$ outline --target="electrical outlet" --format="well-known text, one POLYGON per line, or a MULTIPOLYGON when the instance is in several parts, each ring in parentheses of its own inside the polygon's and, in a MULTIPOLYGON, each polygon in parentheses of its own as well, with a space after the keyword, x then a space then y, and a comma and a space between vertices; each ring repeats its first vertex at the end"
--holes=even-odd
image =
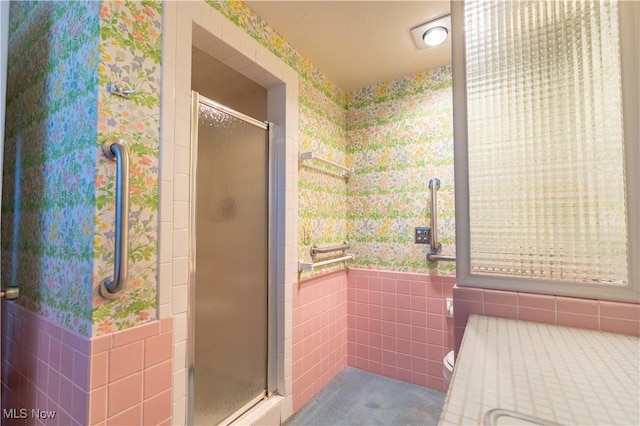
POLYGON ((415 244, 429 244, 430 240, 430 227, 415 227, 415 244))

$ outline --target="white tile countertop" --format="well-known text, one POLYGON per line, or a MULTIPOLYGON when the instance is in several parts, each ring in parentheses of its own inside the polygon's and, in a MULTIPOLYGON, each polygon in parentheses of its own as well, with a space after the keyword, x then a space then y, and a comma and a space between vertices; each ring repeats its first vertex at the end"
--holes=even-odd
POLYGON ((440 421, 440 425, 524 424, 609 425, 640 425, 640 338, 626 335, 516 320, 476 315, 470 315, 440 421), (519 414, 485 418, 487 412, 494 409, 508 410, 519 414), (528 422, 517 418, 532 416, 528 422))

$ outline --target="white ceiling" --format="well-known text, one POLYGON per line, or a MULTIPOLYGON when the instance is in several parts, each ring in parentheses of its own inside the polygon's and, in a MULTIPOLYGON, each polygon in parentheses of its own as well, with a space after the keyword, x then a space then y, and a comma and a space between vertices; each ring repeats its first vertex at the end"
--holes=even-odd
POLYGON ((246 1, 247 5, 335 83, 344 90, 348 91, 446 65, 451 63, 450 40, 439 46, 423 50, 417 49, 410 35, 411 28, 449 13, 450 5, 448 1, 246 1))

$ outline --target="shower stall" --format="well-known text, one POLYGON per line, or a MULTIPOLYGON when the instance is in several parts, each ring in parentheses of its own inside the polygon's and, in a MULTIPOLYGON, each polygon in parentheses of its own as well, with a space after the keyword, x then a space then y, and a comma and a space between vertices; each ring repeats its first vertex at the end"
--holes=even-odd
POLYGON ((189 332, 189 393, 188 424, 227 424, 268 395, 269 311, 269 196, 270 174, 269 125, 192 92, 191 230, 189 332))

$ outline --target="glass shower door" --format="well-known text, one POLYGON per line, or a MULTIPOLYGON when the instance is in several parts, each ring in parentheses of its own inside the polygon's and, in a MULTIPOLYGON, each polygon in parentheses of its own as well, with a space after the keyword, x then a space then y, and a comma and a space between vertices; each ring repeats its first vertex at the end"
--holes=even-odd
POLYGON ((218 424, 239 415, 266 394, 267 380, 268 233, 268 131, 265 124, 236 113, 194 93, 197 104, 197 130, 195 170, 195 249, 195 284, 193 288, 191 313, 192 319, 192 419, 194 424, 218 424))

